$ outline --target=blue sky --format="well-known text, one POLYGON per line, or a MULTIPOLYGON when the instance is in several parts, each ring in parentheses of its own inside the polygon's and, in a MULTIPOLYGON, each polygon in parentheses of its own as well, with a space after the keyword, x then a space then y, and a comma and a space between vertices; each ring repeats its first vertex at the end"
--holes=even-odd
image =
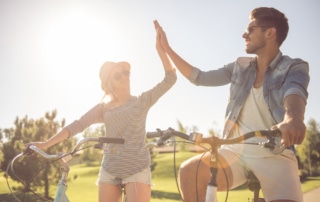
MULTIPOLYGON (((65 117, 67 124, 78 118, 98 102, 103 97, 98 76, 99 69, 104 61, 128 61, 132 67, 131 82, 132 94, 137 95, 153 86, 163 78, 163 69, 155 49, 155 33, 152 21, 156 18, 164 29, 172 47, 191 64, 204 70, 215 69, 235 60, 238 56, 245 56, 245 43, 241 36, 249 21, 248 16, 253 8, 262 6, 275 7, 288 15, 290 29, 288 37, 280 49, 284 54, 296 58, 301 58, 309 62, 311 79, 309 87, 309 98, 305 117, 306 123, 311 117, 320 122, 319 94, 320 80, 320 43, 319 36, 320 2, 316 0, 268 0, 226 0, 222 1, 212 0, 163 0, 159 1, 141 0, 93 0, 83 1, 57 0, 53 1, 33 0, 0 0, 0 92, 1 96, 0 113, 0 128, 12 127, 16 117, 26 117, 37 119, 44 116, 45 112, 57 109, 59 120, 65 117)), ((178 73, 178 80, 175 86, 152 107, 148 117, 147 130, 154 130, 158 128, 177 127, 177 119, 184 125, 190 127, 197 126, 201 132, 205 133, 212 128, 218 131, 222 131, 229 86, 212 88, 194 86, 178 73)))

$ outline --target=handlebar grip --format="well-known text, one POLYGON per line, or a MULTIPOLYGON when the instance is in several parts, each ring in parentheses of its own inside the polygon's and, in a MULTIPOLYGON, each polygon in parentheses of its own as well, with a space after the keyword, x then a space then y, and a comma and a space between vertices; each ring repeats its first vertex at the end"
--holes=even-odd
POLYGON ((281 131, 277 128, 278 129, 271 130, 271 129, 256 131, 250 132, 256 134, 257 134, 257 133, 270 138, 273 137, 271 138, 277 137, 281 137, 282 135, 281 131))
POLYGON ((162 136, 161 135, 161 133, 157 132, 147 132, 146 135, 147 138, 154 138, 162 136))
POLYGON ((120 144, 124 144, 125 140, 121 138, 114 138, 104 137, 100 137, 99 140, 100 142, 105 143, 109 143, 120 144))
POLYGON ((270 130, 270 131, 273 137, 281 137, 282 135, 281 131, 277 128, 278 129, 270 130))
POLYGON ((162 137, 162 136, 165 131, 159 130, 161 129, 156 129, 156 131, 154 132, 147 132, 146 135, 147 138, 151 138, 162 137))

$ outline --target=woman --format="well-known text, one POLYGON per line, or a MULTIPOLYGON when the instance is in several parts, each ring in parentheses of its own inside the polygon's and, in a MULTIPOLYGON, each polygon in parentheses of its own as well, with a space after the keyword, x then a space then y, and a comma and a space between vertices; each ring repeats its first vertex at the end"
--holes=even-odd
POLYGON ((145 136, 146 132, 145 127, 147 114, 151 106, 163 95, 171 88, 177 79, 175 71, 170 61, 160 45, 160 37, 157 31, 156 48, 163 65, 165 72, 165 76, 163 80, 152 89, 143 93, 137 97, 130 94, 130 64, 127 62, 105 62, 102 66, 100 70, 101 87, 106 96, 110 97, 110 102, 102 102, 98 104, 91 109, 78 120, 65 127, 59 132, 45 142, 34 142, 30 143, 42 149, 44 149, 75 135, 95 123, 105 123, 106 137, 116 137, 125 139, 125 144, 108 144, 105 149, 97 182, 99 189, 99 202, 120 202, 122 195, 120 185, 124 183, 128 202, 133 201, 146 202, 150 201, 151 188, 150 154, 148 149, 145 149, 145 136))

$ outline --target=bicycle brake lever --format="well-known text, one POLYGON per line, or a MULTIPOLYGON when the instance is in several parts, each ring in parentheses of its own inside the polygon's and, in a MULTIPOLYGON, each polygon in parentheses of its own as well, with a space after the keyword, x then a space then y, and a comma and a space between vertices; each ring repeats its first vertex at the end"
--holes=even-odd
POLYGON ((265 148, 269 148, 273 154, 275 154, 276 155, 281 153, 287 148, 285 147, 281 144, 281 136, 278 136, 274 137, 268 137, 268 140, 264 142, 263 142, 259 144, 265 148))
POLYGON ((157 144, 155 143, 150 143, 146 144, 143 148, 143 150, 148 150, 152 148, 157 146, 157 144))
POLYGON ((159 140, 156 145, 159 146, 163 146, 169 143, 169 141, 167 140, 160 140, 162 141, 159 140))
POLYGON ((157 143, 150 143, 146 144, 143 148, 143 150, 148 150, 155 147, 159 147, 165 145, 162 141, 160 145, 158 141, 157 143))

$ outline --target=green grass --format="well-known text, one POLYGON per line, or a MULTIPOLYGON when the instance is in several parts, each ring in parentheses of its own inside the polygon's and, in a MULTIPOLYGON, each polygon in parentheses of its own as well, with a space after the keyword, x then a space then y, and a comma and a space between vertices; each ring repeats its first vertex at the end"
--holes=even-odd
MULTIPOLYGON (((173 162, 173 153, 167 154, 158 154, 156 158, 157 165, 156 169, 152 174, 153 178, 152 197, 151 202, 176 202, 181 201, 175 180, 173 162)), ((67 193, 71 202, 78 201, 87 202, 97 201, 97 195, 98 189, 95 183, 97 179, 97 175, 99 170, 99 164, 89 165, 82 164, 71 166, 71 170, 69 176, 71 180, 68 185, 67 193)), ((237 201, 248 201, 248 197, 252 197, 254 194, 245 188, 235 190, 229 191, 228 198, 228 202, 237 201)), ((7 202, 14 201, 7 186, 5 179, 3 176, 4 173, 0 173, 0 202, 7 202)), ((304 192, 320 186, 320 177, 309 178, 301 185, 304 192)), ((176 163, 177 167, 186 159, 194 155, 194 153, 186 152, 180 152, 176 154, 176 163)), ((225 201, 226 192, 218 192, 218 201, 225 201)), ((10 180, 10 187, 17 187, 22 185, 18 183, 10 180)), ((34 198, 30 199, 30 193, 26 201, 30 201, 34 202, 39 201, 34 198)), ((52 195, 54 194, 55 190, 51 190, 52 195)), ((52 188, 56 188, 53 185, 52 188)))
POLYGON ((320 187, 320 176, 316 176, 318 177, 308 177, 308 181, 307 179, 304 183, 303 181, 302 187, 302 190, 304 193, 318 187, 320 187))

